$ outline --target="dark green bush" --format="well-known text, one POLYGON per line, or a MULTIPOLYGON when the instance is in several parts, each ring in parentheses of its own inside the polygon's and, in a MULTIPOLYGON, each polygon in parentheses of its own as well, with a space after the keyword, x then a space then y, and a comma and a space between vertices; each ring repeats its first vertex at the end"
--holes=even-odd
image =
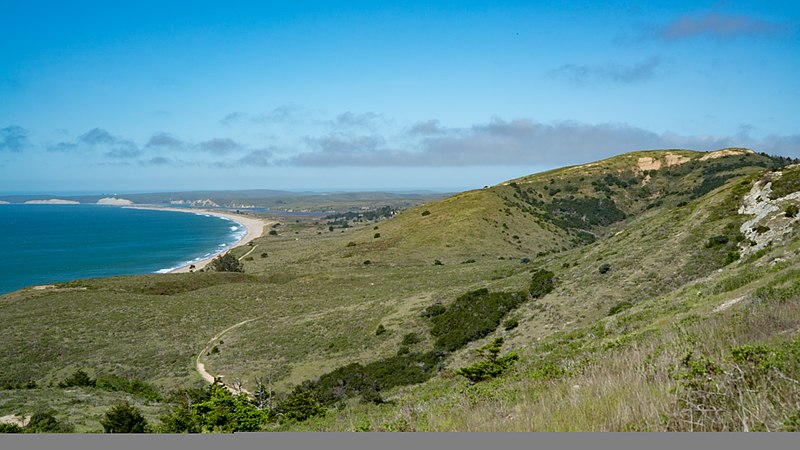
POLYGON ((383 324, 379 324, 376 329, 375 334, 376 335, 378 336, 383 334, 386 333, 387 330, 383 324))
POLYGON ((588 197, 582 198, 570 199, 562 198, 554 200, 548 207, 548 211, 552 217, 552 222, 563 228, 588 229, 605 226, 623 220, 627 217, 624 212, 620 210, 612 200, 588 197))
POLYGON ((407 345, 409 346, 418 343, 422 341, 422 338, 416 333, 412 332, 405 335, 404 336, 401 342, 401 345, 407 345))
POLYGON ((427 216, 431 214, 429 210, 426 210, 421 213, 422 216, 427 216))
POLYGON ((349 364, 321 376, 316 380, 308 380, 296 389, 308 392, 318 402, 322 405, 330 405, 341 400, 358 396, 369 390, 382 391, 396 386, 416 384, 426 381, 436 373, 439 366, 440 356, 434 352, 412 353, 400 354, 364 365, 357 363, 349 364))
POLYGON ((519 306, 527 295, 503 292, 491 293, 486 288, 469 292, 457 298, 445 312, 432 318, 431 334, 436 337, 435 347, 447 351, 453 351, 462 347, 471 341, 482 338, 497 328, 505 314, 519 306))
POLYGON ((421 314, 422 317, 428 318, 440 315, 446 311, 446 307, 440 304, 435 304, 426 308, 421 314))
POLYGON ((504 330, 509 331, 518 327, 519 323, 518 319, 514 318, 513 318, 506 320, 503 324, 504 330))
POLYGON ((608 316, 614 315, 622 311, 632 308, 634 304, 628 301, 623 301, 614 305, 610 308, 608 312, 608 316))
POLYGON ((529 286, 529 292, 533 298, 540 298, 551 292, 555 286, 555 273, 542 269, 540 269, 534 273, 529 286))
POLYGON ((74 431, 74 426, 66 423, 59 422, 54 415, 54 411, 39 411, 32 415, 29 422, 24 428, 26 432, 35 433, 69 433, 74 431))
POLYGON ((765 233, 771 229, 767 226, 763 225, 757 225, 752 228, 752 230, 759 234, 761 234, 765 233))
MULTIPOLYGON (((275 229, 271 230, 270 230, 268 234, 271 236, 277 236, 278 234, 277 230, 273 230, 275 229)), ((331 226, 330 228, 332 228, 331 226)), ((332 231, 331 229, 330 231, 332 231)))
POLYGON ((108 411, 100 422, 104 429, 104 433, 144 433, 148 432, 148 424, 145 418, 137 408, 126 402, 114 406, 108 411))
POLYGON ((22 433, 26 431, 23 428, 16 424, 10 423, 0 423, 0 434, 5 433, 11 434, 12 433, 22 433))
POLYGON ((497 337, 490 343, 477 350, 478 355, 485 359, 469 366, 458 369, 456 373, 465 377, 474 383, 493 378, 502 375, 515 362, 519 359, 519 355, 515 352, 510 352, 499 358, 499 353, 502 347, 503 341, 503 337, 497 337))
POLYGON ((259 409, 249 401, 246 394, 234 396, 225 387, 218 385, 212 385, 210 396, 208 400, 195 406, 195 410, 204 431, 215 432, 251 432, 258 431, 268 418, 268 412, 259 409))
POLYGON ((58 384, 60 388, 79 387, 94 387, 96 384, 96 380, 90 378, 88 374, 81 369, 77 369, 72 375, 62 382, 58 384))
POLYGON ((280 402, 276 408, 276 413, 281 421, 295 421, 302 422, 312 417, 326 414, 326 407, 320 403, 316 397, 313 391, 297 386, 284 401, 280 402))
POLYGON ((800 211, 800 207, 799 209, 797 205, 791 204, 786 207, 785 212, 785 216, 791 218, 795 217, 800 211))
POLYGON ((151 401, 161 401, 165 400, 155 387, 143 381, 124 378, 113 374, 106 374, 97 376, 96 383, 96 387, 108 391, 116 391, 125 392, 138 397, 144 398, 151 401))
POLYGON ((609 272, 610 268, 611 268, 610 264, 606 263, 604 263, 600 265, 598 269, 601 274, 605 274, 605 273, 609 272))
POLYGON ((727 265, 732 263, 740 259, 740 255, 738 251, 734 250, 730 250, 727 254, 724 262, 723 265, 727 265))
POLYGON ((212 269, 218 272, 236 272, 243 273, 244 271, 243 265, 240 262, 234 255, 230 253, 226 253, 215 258, 211 261, 210 265, 212 269))

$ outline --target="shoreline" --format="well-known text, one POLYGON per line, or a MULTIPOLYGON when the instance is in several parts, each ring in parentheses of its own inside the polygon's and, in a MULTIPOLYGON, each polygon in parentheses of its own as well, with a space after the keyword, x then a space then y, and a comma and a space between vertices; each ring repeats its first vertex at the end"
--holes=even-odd
POLYGON ((262 219, 226 211, 222 212, 206 209, 191 209, 167 207, 163 207, 155 205, 129 205, 122 208, 179 212, 213 216, 230 220, 244 227, 246 232, 241 238, 230 246, 204 259, 188 263, 176 268, 164 271, 159 273, 190 273, 190 266, 195 265, 194 270, 199 270, 204 268, 216 257, 237 247, 243 246, 257 238, 262 237, 265 228, 270 224, 262 219))

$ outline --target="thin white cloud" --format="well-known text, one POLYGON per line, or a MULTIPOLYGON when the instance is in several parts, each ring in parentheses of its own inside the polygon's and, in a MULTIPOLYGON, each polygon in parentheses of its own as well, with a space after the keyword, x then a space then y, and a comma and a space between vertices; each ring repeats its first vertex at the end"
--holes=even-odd
POLYGON ((632 84, 647 81, 656 76, 658 67, 662 64, 662 59, 658 57, 652 57, 629 65, 614 63, 610 63, 599 65, 573 64, 566 64, 549 72, 548 76, 557 79, 562 79, 577 84, 583 84, 597 81, 624 84, 632 84))
POLYGON ((677 40, 705 36, 721 39, 730 39, 742 37, 771 37, 783 35, 792 29, 789 24, 766 20, 750 16, 727 14, 715 12, 683 15, 657 29, 657 35, 661 38, 667 40, 677 40))
POLYGON ((21 127, 13 125, 0 129, 0 151, 19 152, 25 147, 27 146, 28 134, 27 130, 21 127))

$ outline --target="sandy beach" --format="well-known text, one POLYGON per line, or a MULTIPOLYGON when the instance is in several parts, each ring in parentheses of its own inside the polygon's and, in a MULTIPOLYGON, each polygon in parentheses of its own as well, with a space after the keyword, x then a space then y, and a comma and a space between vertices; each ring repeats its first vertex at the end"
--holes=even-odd
POLYGON ((143 205, 127 206, 126 208, 170 211, 199 214, 205 214, 230 219, 240 224, 246 228, 247 232, 241 239, 228 248, 208 258, 188 264, 172 270, 168 273, 186 273, 190 272, 190 266, 195 265, 194 270, 198 270, 203 268, 207 265, 219 254, 240 246, 245 245, 262 235, 265 227, 270 224, 268 221, 255 217, 223 211, 217 211, 205 209, 197 209, 175 208, 143 205))

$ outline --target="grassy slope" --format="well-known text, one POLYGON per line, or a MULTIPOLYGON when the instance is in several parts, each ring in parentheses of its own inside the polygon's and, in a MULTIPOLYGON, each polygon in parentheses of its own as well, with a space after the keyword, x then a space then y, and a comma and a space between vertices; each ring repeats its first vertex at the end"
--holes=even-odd
MULTIPOLYGON (((525 398, 532 382, 540 399, 541 383, 524 378, 543 354, 538 345, 590 347, 588 354, 611 341, 633 342, 646 330, 658 330, 700 305, 693 296, 690 303, 674 297, 693 280, 706 287, 713 281, 701 281, 723 264, 724 252, 702 246, 709 237, 723 233, 727 224, 742 221, 731 212, 742 188, 733 183, 707 196, 691 201, 692 191, 707 178, 722 173, 757 173, 767 161, 758 155, 732 156, 647 173, 632 170, 641 155, 665 159, 666 151, 619 156, 593 165, 572 167, 515 180, 517 187, 508 184, 461 194, 407 211, 389 221, 352 230, 319 233, 316 228, 281 228, 281 236, 267 236, 254 242, 253 259, 244 262, 249 275, 195 274, 112 278, 71 283, 51 292, 26 290, 4 296, 0 308, 6 345, 0 352, 4 382, 57 382, 79 367, 148 380, 166 388, 200 383, 193 366, 195 356, 215 333, 244 320, 256 318, 216 342, 219 353, 203 356, 209 372, 249 383, 254 376, 272 376, 279 390, 352 361, 367 362, 395 353, 404 334, 414 330, 427 338, 427 324, 418 312, 438 299, 446 302, 468 290, 483 286, 496 290, 524 288, 532 267, 546 267, 558 273, 559 288, 543 300, 528 304, 515 313, 522 325, 507 334, 507 348, 521 349, 525 357, 513 374, 493 383, 507 398, 502 408, 535 408, 533 397, 525 398), (568 196, 612 199, 631 219, 603 226, 584 226, 585 230, 608 238, 575 250, 575 229, 566 229, 548 221, 547 204, 568 196), (599 192, 590 184, 610 173, 627 180, 638 177, 635 185, 599 192), (604 319, 609 307, 627 300, 636 306, 610 319, 604 319), (540 203, 533 205, 520 197, 520 188, 534 192, 540 203), (600 320, 606 330, 596 340, 587 331, 600 320), (741 165, 729 171, 703 172, 736 161, 741 165), (390 332, 376 337, 374 329, 383 323, 390 332), (605 262, 613 269, 600 276, 597 266, 605 262), (510 258, 531 257, 528 266, 510 258), (582 338, 563 338, 575 330, 582 338), (432 265, 435 258, 445 265, 432 265)), ((352 430, 355 417, 367 418, 370 427, 392 429, 394 421, 414 429, 477 429, 481 414, 498 404, 484 384, 471 387, 448 372, 420 387, 401 390, 397 405, 380 407, 353 406, 355 411, 304 426, 352 430), (407 407, 417 401, 425 405, 424 412, 410 414, 407 407), (446 412, 450 405, 460 406, 457 416, 446 412)), ((500 419, 486 422, 488 429, 564 429, 559 421, 537 423, 500 419)), ((15 412, 25 391, 0 391, 0 414, 15 412)), ((614 372, 614 358, 625 358, 625 345, 603 357, 599 367, 614 372)), ((573 425, 585 429, 617 429, 621 426, 586 421, 573 425)), ((453 356, 451 368, 472 360, 468 349, 453 356)), ((654 386, 655 398, 665 398, 670 383, 654 386)), ((571 396, 570 379, 554 386, 571 396)), ((702 299, 713 303, 728 298, 728 294, 702 299)), ((431 348, 429 337, 414 348, 431 348)), ((681 151, 695 161, 703 154, 681 151)), ((23 403, 32 408, 46 399, 23 403)), ((576 355, 560 355, 582 361, 579 349, 576 355)), ((547 389, 546 396, 562 391, 547 389)))

